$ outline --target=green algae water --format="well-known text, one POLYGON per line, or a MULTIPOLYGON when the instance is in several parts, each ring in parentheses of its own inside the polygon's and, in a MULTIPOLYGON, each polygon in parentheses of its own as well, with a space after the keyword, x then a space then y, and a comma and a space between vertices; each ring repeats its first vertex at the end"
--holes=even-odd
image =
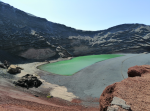
POLYGON ((66 60, 53 63, 51 63, 39 66, 38 68, 42 70, 56 74, 69 76, 74 74, 75 73, 86 67, 91 65, 97 62, 113 58, 122 56, 124 55, 109 54, 106 54, 102 55, 94 55, 84 56, 76 57, 70 60, 66 60))

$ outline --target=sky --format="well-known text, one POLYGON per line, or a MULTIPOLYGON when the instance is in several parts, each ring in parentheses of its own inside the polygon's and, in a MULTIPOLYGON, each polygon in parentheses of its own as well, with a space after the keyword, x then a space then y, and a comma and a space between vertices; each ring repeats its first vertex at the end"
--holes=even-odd
POLYGON ((66 25, 67 26, 77 29, 86 30, 96 31, 97 30, 103 30, 117 25, 124 24, 138 23, 143 24, 150 25, 150 0, 0 0, 1 1, 5 3, 7 3, 14 7, 39 17, 45 18, 49 21, 66 25))

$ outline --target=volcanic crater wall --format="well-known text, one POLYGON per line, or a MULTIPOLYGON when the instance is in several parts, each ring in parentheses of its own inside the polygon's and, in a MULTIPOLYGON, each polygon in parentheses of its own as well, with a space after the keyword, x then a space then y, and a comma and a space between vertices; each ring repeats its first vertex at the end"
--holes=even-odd
POLYGON ((150 26, 142 24, 124 24, 112 27, 108 29, 99 31, 85 31, 79 30, 59 24, 50 22, 43 18, 37 17, 28 13, 22 11, 0 1, 0 50, 4 50, 23 57, 30 59, 45 59, 57 56, 56 47, 61 46, 67 50, 71 55, 76 56, 94 54, 101 54, 122 52, 127 53, 131 52, 134 53, 138 53, 147 51, 148 53, 150 50, 150 26))

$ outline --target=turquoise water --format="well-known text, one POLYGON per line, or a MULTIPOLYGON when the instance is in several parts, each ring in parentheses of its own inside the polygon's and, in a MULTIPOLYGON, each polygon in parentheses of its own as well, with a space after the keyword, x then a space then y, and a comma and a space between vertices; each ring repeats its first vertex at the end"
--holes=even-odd
POLYGON ((124 55, 109 54, 106 54, 102 55, 94 55, 84 56, 76 57, 70 60, 66 60, 53 63, 51 63, 39 66, 38 68, 42 70, 56 74, 63 75, 68 75, 68 76, 72 75, 77 72, 84 68, 93 64, 97 62, 113 58, 122 56, 124 55))

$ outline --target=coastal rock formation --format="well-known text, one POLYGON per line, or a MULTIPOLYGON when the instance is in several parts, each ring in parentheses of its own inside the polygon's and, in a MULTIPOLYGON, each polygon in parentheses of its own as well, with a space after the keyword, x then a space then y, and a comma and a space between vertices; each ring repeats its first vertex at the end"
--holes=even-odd
POLYGON ((106 111, 110 109, 116 109, 119 107, 112 108, 111 104, 112 105, 116 105, 120 107, 119 108, 117 111, 128 111, 126 110, 133 111, 148 111, 150 108, 149 104, 150 100, 150 91, 149 93, 150 85, 150 65, 143 65, 141 66, 135 66, 128 69, 128 73, 129 77, 120 82, 115 83, 106 87, 102 94, 101 94, 99 102, 100 104, 100 111, 106 111), (130 105, 131 109, 125 109, 122 107, 119 106, 121 105, 115 104, 113 102, 113 98, 116 97, 122 99, 126 102, 128 108, 130 105))
MULTIPOLYGON (((43 18, 37 17, 31 14, 22 11, 0 1, 0 50, 4 50, 23 57, 30 59, 46 59, 52 57, 56 57, 58 53, 56 50, 56 47, 61 46, 68 52, 73 56, 87 55, 94 54, 100 54, 113 53, 122 52, 126 53, 133 52, 131 53, 149 52, 150 42, 150 26, 142 24, 124 24, 112 27, 105 30, 95 31, 87 31, 79 30, 59 24, 50 22, 43 18)), ((60 55, 64 56, 61 53, 60 55)))

